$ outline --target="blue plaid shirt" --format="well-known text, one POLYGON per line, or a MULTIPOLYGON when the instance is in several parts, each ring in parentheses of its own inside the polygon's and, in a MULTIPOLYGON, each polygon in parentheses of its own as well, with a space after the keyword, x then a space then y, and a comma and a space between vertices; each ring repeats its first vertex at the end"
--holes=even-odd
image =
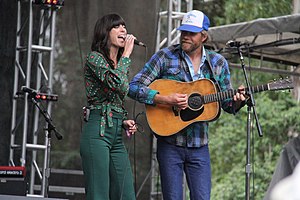
MULTIPOLYGON (((141 103, 150 104, 154 104, 154 97, 159 91, 152 90, 147 86, 157 79, 170 79, 185 82, 193 81, 189 68, 191 64, 178 44, 162 49, 152 56, 141 71, 134 77, 130 83, 129 93, 128 95, 141 103)), ((232 89, 228 64, 224 57, 213 51, 205 50, 205 54, 202 58, 202 65, 200 68, 200 76, 197 78, 205 78, 213 80, 219 88, 220 91, 223 91, 232 89), (211 67, 210 69, 208 60, 210 59, 211 67)), ((167 141, 168 142, 179 146, 194 147, 200 147, 208 144, 208 122, 197 122, 190 125, 176 134, 169 136, 156 136, 167 141)), ((230 113, 235 113, 232 99, 225 99, 221 104, 222 109, 230 113)))

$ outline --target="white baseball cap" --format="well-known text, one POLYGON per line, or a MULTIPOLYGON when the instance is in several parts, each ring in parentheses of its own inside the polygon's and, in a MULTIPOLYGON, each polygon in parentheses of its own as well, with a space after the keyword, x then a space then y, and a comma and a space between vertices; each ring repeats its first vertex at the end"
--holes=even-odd
POLYGON ((200 32, 204 30, 208 31, 210 24, 209 18, 202 12, 197 10, 192 10, 185 14, 182 21, 181 26, 176 29, 181 31, 196 32, 200 32))

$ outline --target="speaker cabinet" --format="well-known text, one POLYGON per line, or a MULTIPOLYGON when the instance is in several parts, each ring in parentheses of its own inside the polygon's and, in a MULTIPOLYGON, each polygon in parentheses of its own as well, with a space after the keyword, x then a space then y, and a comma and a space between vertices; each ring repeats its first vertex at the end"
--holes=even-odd
POLYGON ((27 185, 23 178, 0 178, 0 194, 15 195, 25 196, 26 195, 26 191, 27 185))

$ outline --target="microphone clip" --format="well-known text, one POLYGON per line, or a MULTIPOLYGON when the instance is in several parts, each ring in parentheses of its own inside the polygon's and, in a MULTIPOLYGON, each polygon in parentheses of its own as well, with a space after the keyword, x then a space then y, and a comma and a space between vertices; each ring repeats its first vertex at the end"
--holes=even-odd
POLYGON ((247 44, 241 42, 241 41, 230 40, 226 43, 226 47, 227 46, 231 48, 238 48, 247 44))

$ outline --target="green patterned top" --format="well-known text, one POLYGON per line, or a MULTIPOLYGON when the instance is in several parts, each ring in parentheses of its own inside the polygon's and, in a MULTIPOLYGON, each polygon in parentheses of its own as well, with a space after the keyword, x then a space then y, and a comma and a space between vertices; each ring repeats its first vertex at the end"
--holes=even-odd
POLYGON ((112 119, 113 111, 123 114, 125 120, 127 113, 124 107, 124 102, 129 88, 128 83, 129 67, 131 63, 131 59, 126 57, 121 57, 115 69, 112 69, 107 61, 101 53, 93 51, 88 54, 86 59, 86 63, 84 69, 85 88, 86 92, 87 100, 88 104, 91 109, 97 109, 101 110, 101 124, 100 135, 103 136, 105 129, 105 124, 108 124, 109 128, 113 126, 112 119))

